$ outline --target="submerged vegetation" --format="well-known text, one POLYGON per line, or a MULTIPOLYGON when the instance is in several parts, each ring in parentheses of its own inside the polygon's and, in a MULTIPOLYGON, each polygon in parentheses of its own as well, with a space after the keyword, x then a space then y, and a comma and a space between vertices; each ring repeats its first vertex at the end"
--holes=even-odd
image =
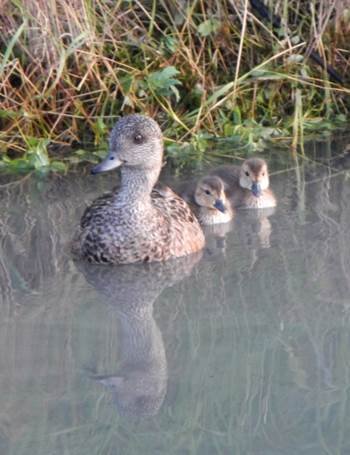
POLYGON ((108 131, 118 116, 133 112, 147 113, 159 121, 167 137, 168 154, 182 164, 195 154, 197 158, 210 157, 211 141, 218 137, 228 139, 231 154, 243 147, 248 151, 262 148, 266 140, 290 137, 294 151, 301 144, 305 134, 323 131, 327 132, 346 123, 350 113, 346 76, 350 59, 350 0, 296 0, 266 1, 264 14, 257 1, 203 0, 115 0, 50 0, 2 0, 0 15, 0 165, 17 168, 51 166, 62 170, 66 163, 97 159, 97 152, 77 150, 78 144, 85 143, 103 149, 108 131), (316 51, 319 61, 317 65, 312 57, 316 51))

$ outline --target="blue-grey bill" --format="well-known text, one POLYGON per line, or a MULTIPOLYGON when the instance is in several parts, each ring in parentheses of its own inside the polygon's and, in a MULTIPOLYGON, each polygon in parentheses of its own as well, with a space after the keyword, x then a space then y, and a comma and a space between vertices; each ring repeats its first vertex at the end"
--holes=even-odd
POLYGON ((115 152, 109 152, 106 158, 100 163, 92 168, 91 171, 92 174, 97 174, 101 172, 105 172, 116 168, 122 165, 122 161, 118 158, 115 152))
POLYGON ((259 197, 260 196, 262 192, 260 184, 256 182, 255 181, 252 185, 251 190, 253 194, 255 197, 259 197))
POLYGON ((217 199, 214 204, 214 207, 220 211, 224 213, 226 210, 226 209, 222 200, 221 199, 217 199))

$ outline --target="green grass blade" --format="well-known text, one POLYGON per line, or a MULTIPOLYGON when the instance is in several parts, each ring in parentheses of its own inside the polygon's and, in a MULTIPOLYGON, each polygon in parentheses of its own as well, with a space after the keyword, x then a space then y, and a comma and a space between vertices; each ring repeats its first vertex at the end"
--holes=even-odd
POLYGON ((9 59, 14 47, 22 33, 28 23, 25 19, 23 22, 17 30, 16 32, 9 42, 9 43, 6 49, 2 60, 0 63, 0 79, 2 76, 5 68, 9 60, 9 59))

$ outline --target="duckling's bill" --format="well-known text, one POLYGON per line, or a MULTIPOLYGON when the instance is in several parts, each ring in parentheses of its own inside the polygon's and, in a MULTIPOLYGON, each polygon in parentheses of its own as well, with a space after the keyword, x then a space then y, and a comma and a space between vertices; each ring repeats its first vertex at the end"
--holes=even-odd
POLYGON ((226 209, 224 204, 222 200, 221 199, 217 199, 214 204, 214 207, 218 210, 223 213, 225 213, 226 209))
POLYGON ((255 197, 259 197, 262 193, 262 189, 260 183, 256 182, 254 182, 251 187, 251 190, 253 194, 255 197))
POLYGON ((106 157, 102 162, 95 166, 91 169, 91 174, 97 174, 99 173, 108 171, 119 167, 123 164, 123 161, 118 158, 116 153, 111 151, 110 151, 106 157))

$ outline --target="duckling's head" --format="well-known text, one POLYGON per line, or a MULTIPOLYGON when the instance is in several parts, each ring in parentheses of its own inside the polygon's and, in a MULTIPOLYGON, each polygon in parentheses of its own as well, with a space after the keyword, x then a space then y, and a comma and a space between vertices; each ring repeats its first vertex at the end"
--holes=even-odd
POLYGON ((226 210, 226 200, 223 181, 219 177, 215 176, 206 176, 200 179, 196 187, 194 198, 196 203, 201 206, 213 209, 214 208, 224 213, 226 210))
POLYGON ((128 116, 122 117, 115 125, 110 135, 109 146, 109 152, 106 158, 99 164, 92 169, 93 174, 110 170, 122 166, 132 167, 147 170, 161 169, 163 154, 163 139, 161 130, 157 122, 149 117, 138 114, 134 114, 128 116))
POLYGON ((265 191, 269 186, 269 177, 267 164, 265 160, 258 158, 251 158, 244 161, 241 167, 240 174, 240 187, 251 190, 254 196, 259 197, 264 189, 265 191))

